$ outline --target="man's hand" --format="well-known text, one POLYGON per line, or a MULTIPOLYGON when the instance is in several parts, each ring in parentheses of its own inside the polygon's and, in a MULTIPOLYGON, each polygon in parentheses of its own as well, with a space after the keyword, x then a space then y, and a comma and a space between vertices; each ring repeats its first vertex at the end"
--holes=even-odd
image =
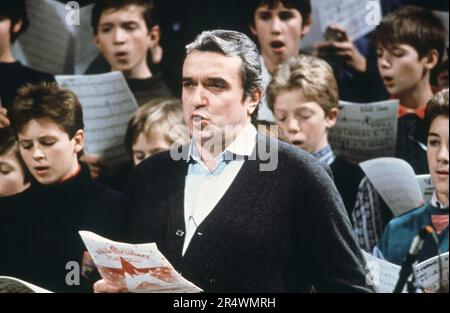
POLYGON ((94 154, 84 154, 80 159, 81 161, 86 163, 89 167, 91 175, 93 179, 97 179, 99 176, 102 170, 105 168, 106 164, 105 160, 101 156, 94 154))
POLYGON ((7 110, 5 108, 1 107, 0 108, 0 128, 5 128, 10 126, 10 122, 8 118, 7 117, 7 110))
POLYGON ((367 71, 367 60, 358 50, 350 39, 345 28, 339 25, 335 24, 329 26, 327 32, 328 36, 327 41, 319 43, 315 45, 315 55, 321 58, 332 56, 342 61, 346 65, 356 71, 363 73, 367 71))
POLYGON ((103 279, 96 282, 93 287, 95 293, 124 293, 128 291, 124 289, 111 284, 110 284, 103 279))

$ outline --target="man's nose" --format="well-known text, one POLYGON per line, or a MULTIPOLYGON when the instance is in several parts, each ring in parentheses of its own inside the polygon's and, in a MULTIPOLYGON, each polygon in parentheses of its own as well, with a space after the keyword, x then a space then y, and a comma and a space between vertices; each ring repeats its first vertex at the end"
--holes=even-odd
POLYGON ((201 86, 197 86, 197 87, 194 92, 192 97, 192 101, 194 105, 196 108, 199 107, 207 105, 207 101, 206 90, 201 86))

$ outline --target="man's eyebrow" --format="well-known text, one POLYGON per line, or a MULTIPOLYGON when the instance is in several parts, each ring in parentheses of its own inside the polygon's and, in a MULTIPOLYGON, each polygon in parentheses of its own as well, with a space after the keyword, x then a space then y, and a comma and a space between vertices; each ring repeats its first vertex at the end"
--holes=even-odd
POLYGON ((440 137, 440 135, 435 133, 430 133, 429 132, 428 137, 432 137, 430 136, 435 137, 440 137))
POLYGON ((225 85, 229 85, 229 83, 224 79, 220 77, 209 77, 211 78, 207 78, 207 82, 220 83, 225 85))

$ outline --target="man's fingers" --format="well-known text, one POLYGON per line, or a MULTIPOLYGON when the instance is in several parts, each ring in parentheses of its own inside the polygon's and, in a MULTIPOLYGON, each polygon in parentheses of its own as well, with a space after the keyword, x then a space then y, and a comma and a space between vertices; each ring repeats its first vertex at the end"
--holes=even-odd
POLYGON ((94 292, 97 293, 124 293, 126 290, 117 286, 108 283, 104 280, 98 280, 94 285, 94 292))

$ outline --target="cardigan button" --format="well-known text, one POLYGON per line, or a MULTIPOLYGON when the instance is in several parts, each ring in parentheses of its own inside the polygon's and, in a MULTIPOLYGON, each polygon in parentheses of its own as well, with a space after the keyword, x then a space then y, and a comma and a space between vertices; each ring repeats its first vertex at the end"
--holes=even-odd
POLYGON ((176 236, 181 237, 183 237, 185 233, 183 232, 185 231, 183 231, 179 229, 179 230, 176 231, 176 236))

